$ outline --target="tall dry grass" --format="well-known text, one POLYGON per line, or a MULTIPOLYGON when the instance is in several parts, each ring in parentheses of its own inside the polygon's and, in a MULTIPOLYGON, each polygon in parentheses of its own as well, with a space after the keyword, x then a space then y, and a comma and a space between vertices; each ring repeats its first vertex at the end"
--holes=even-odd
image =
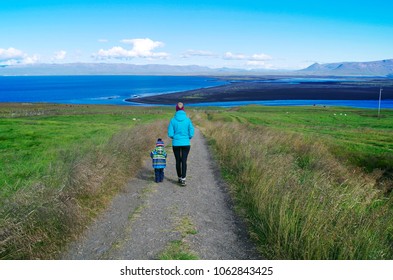
POLYGON ((160 121, 146 125, 140 125, 117 133, 106 143, 99 147, 91 147, 87 149, 76 148, 61 153, 59 162, 52 164, 47 176, 38 184, 22 188, 14 195, 6 201, 1 202, 0 225, 0 259, 51 259, 56 258, 66 244, 80 234, 86 226, 99 212, 103 210, 113 195, 121 189, 129 179, 137 173, 143 162, 148 156, 158 137, 166 134, 166 123, 160 121))
POLYGON ((199 121, 203 132, 207 137, 214 148, 224 174, 230 183, 236 201, 249 223, 262 254, 271 259, 389 259, 393 257, 392 246, 393 236, 392 199, 386 197, 374 187, 375 178, 358 170, 345 166, 332 156, 324 146, 313 139, 308 139, 298 134, 284 133, 258 126, 250 126, 234 123, 205 122, 199 117, 199 121))

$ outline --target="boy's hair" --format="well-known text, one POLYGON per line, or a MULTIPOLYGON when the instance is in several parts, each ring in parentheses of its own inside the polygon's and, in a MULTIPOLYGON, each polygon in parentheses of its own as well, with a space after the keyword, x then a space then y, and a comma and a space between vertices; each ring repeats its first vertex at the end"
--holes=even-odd
POLYGON ((161 138, 158 138, 156 144, 156 146, 164 146, 164 143, 161 138))

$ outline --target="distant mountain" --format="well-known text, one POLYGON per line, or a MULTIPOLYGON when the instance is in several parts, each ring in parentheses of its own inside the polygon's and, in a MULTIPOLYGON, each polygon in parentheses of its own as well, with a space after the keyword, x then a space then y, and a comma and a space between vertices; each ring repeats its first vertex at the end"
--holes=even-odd
POLYGON ((70 63, 66 64, 40 64, 18 65, 7 66, 0 68, 0 75, 133 75, 131 74, 140 75, 160 75, 171 74, 198 73, 209 73, 213 71, 210 68, 191 65, 189 66, 183 66, 161 65, 157 64, 141 65, 114 63, 111 64, 107 63, 70 63))
POLYGON ((368 76, 393 76, 393 59, 389 59, 387 60, 367 62, 346 62, 336 63, 320 64, 316 63, 304 69, 297 71, 304 74, 321 75, 345 75, 368 76))
POLYGON ((66 64, 38 64, 20 65, 4 66, 0 67, 0 75, 13 75, 17 76, 26 75, 106 75, 238 75, 263 73, 262 70, 248 70, 240 69, 222 68, 216 69, 194 65, 181 66, 156 64, 141 65, 118 63, 70 63, 66 64))
POLYGON ((0 76, 10 75, 12 76, 35 75, 39 76, 50 75, 180 75, 220 75, 224 76, 235 75, 308 75, 331 76, 384 76, 393 77, 393 59, 387 60, 368 62, 349 62, 320 64, 316 63, 302 70, 292 71, 288 70, 284 71, 260 69, 247 70, 245 69, 223 68, 212 68, 194 65, 188 65, 182 66, 174 65, 154 64, 140 65, 120 63, 77 63, 55 64, 40 64, 14 65, 8 66, 4 65, 0 65, 0 76))

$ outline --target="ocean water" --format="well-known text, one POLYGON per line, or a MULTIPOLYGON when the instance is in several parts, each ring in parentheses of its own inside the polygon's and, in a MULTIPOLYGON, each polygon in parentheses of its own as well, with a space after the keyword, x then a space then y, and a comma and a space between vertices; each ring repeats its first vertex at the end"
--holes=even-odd
POLYGON ((130 105, 130 103, 123 100, 132 97, 137 97, 148 96, 215 86, 226 84, 227 82, 205 77, 179 76, 0 76, 0 102, 41 102, 71 104, 103 104, 130 105))
MULTIPOLYGON (((149 104, 142 104, 135 102, 126 102, 125 99, 133 97, 136 102, 138 97, 151 96, 168 93, 222 85, 229 82, 205 77, 181 76, 0 76, 0 102, 41 102, 71 104, 106 104, 119 105, 146 106, 149 104)), ((215 102, 192 104, 187 106, 211 106, 230 107, 254 104, 269 106, 345 106, 361 108, 378 108, 378 100, 276 100, 272 101, 246 101, 224 102, 215 102)), ((310 82, 320 82, 335 81, 335 79, 302 79, 294 78, 292 79, 280 79, 276 82, 287 83, 310 82)), ((381 109, 393 109, 393 100, 382 100, 381 105, 381 109)))
POLYGON ((324 77, 319 78, 313 77, 293 77, 289 78, 279 78, 257 81, 255 82, 262 83, 274 83, 283 84, 281 83, 290 84, 311 83, 317 83, 324 82, 322 83, 337 82, 347 82, 352 81, 355 79, 350 79, 347 77, 341 77, 343 78, 337 77, 332 78, 324 77))
MULTIPOLYGON (((249 105, 254 104, 254 105, 275 106, 328 106, 339 106, 360 108, 373 109, 378 109, 379 104, 378 100, 273 100, 265 101, 257 100, 255 101, 245 101, 217 102, 213 102, 193 104, 189 104, 188 106, 207 106, 228 107, 232 107, 249 105)), ((393 109, 393 100, 382 100, 380 109, 393 109)))

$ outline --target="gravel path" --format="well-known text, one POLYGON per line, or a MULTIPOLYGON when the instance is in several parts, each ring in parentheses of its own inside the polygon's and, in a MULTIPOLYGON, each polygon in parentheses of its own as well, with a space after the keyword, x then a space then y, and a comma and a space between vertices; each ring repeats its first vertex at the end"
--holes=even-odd
POLYGON ((210 156, 206 142, 197 128, 192 142, 188 162, 187 187, 180 187, 176 181, 177 177, 174 165, 174 158, 170 147, 168 150, 168 165, 165 171, 165 178, 163 183, 154 183, 154 176, 151 161, 147 160, 145 166, 137 178, 131 180, 122 193, 115 197, 109 209, 90 227, 79 241, 72 244, 62 259, 133 259, 137 260, 148 259, 156 259, 174 241, 180 241, 195 255, 200 259, 213 260, 240 259, 261 259, 249 238, 243 222, 235 215, 230 197, 226 190, 225 185, 219 178, 216 165, 210 156))

